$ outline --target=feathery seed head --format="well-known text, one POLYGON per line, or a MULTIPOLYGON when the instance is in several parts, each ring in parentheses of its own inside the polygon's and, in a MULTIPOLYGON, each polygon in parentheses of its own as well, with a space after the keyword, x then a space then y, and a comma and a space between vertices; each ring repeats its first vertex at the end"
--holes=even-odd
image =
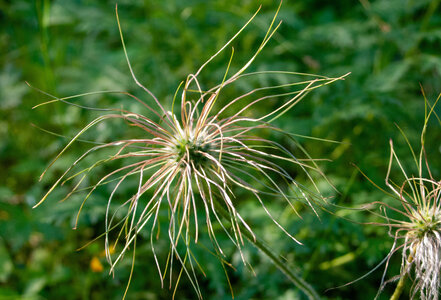
POLYGON ((426 187, 420 191, 421 199, 421 205, 413 207, 409 216, 408 225, 408 229, 403 231, 405 232, 403 251, 403 255, 402 272, 409 273, 413 266, 415 274, 415 279, 413 287, 412 298, 419 293, 421 299, 438 299, 440 283, 441 261, 441 213, 439 199, 440 182, 429 181, 424 179, 420 179, 418 184, 422 184, 422 182, 428 181, 432 190, 426 190, 426 187))
MULTIPOLYGON (((40 205, 58 185, 71 180, 79 180, 67 197, 82 190, 88 191, 80 208, 78 216, 85 202, 99 186, 113 184, 106 209, 105 232, 106 257, 111 266, 111 272, 131 246, 136 244, 136 239, 141 230, 150 230, 150 244, 162 284, 168 269, 171 282, 173 266, 178 262, 189 278, 200 298, 201 296, 195 273, 196 259, 190 250, 190 246, 197 243, 201 225, 199 215, 205 218, 204 228, 212 242, 215 253, 224 265, 224 253, 217 239, 213 222, 217 222, 241 254, 242 260, 246 263, 242 250, 244 230, 254 236, 253 231, 236 208, 236 189, 242 189, 262 205, 263 209, 276 225, 292 239, 297 241, 272 215, 271 211, 266 206, 266 197, 283 200, 296 211, 292 202, 301 200, 308 205, 320 196, 318 190, 311 191, 299 183, 281 166, 281 162, 303 171, 315 186, 310 171, 316 171, 322 175, 313 159, 299 159, 281 144, 255 134, 262 129, 283 132, 269 124, 296 104, 309 92, 321 86, 329 84, 346 76, 335 78, 283 71, 244 73, 280 25, 273 27, 277 12, 262 43, 245 65, 232 75, 228 75, 229 65, 221 83, 213 87, 204 89, 198 78, 204 67, 224 50, 244 29, 251 21, 255 15, 216 53, 193 74, 189 75, 176 92, 181 94, 180 115, 165 109, 163 105, 135 76, 127 54, 120 24, 117 16, 124 52, 133 80, 153 99, 156 109, 133 95, 125 92, 112 92, 125 95, 141 104, 152 117, 120 109, 104 109, 106 113, 93 120, 80 131, 57 156, 48 168, 85 132, 102 122, 114 119, 123 120, 143 132, 144 139, 131 138, 112 141, 92 147, 77 159, 54 184, 36 206, 40 205), (224 97, 222 93, 224 87, 253 76, 267 76, 275 73, 309 78, 301 82, 293 82, 281 85, 255 88, 232 99, 227 99, 227 103, 219 108, 215 104, 224 97), (169 217, 166 233, 170 242, 170 253, 163 269, 156 255, 154 239, 159 226, 158 215, 162 209, 167 209, 169 217), (84 178, 100 165, 117 160, 124 161, 131 160, 101 178, 97 183, 83 189, 79 188, 84 178), (250 117, 249 110, 260 103, 274 99, 285 99, 279 107, 261 117, 250 117), (84 158, 90 154, 109 148, 116 149, 116 153, 82 169, 78 169, 84 158), (132 177, 138 182, 137 191, 127 199, 118 199, 118 190, 125 181, 132 177), (119 235, 111 247, 109 232, 119 227, 119 235), (110 249, 123 240, 120 251, 113 256, 110 249), (121 221, 117 218, 122 209, 126 213, 121 221), (219 209, 227 212, 228 218, 219 215, 219 209), (186 100, 189 93, 197 98, 192 101, 186 100), (280 183, 286 185, 289 190, 282 188, 280 183), (226 114, 230 110, 235 112, 230 115, 226 114), (232 105, 240 109, 231 109, 232 105), (262 96, 262 92, 270 93, 262 96)), ((54 99, 44 104, 60 101, 77 106, 69 100, 86 94, 61 98, 44 93, 54 99)), ((293 135, 285 134, 295 143, 293 135)), ((176 101, 176 95, 172 107, 176 101)))
MULTIPOLYGON (((441 181, 434 180, 426 155, 425 146, 425 134, 429 120, 437 103, 441 96, 440 94, 432 106, 424 96, 426 107, 425 121, 421 135, 421 146, 419 152, 414 151, 405 135, 404 137, 410 148, 418 173, 414 176, 409 176, 394 149, 393 142, 390 140, 390 154, 389 165, 386 177, 386 184, 392 192, 393 196, 402 207, 387 204, 382 202, 377 202, 388 214, 382 215, 372 212, 384 219, 385 223, 377 223, 377 225, 388 227, 394 238, 394 242, 391 250, 383 262, 386 262, 386 267, 378 294, 380 293, 386 284, 399 278, 403 280, 414 271, 414 278, 411 293, 411 299, 418 295, 423 299, 438 299, 441 276, 441 181), (402 262, 400 274, 387 281, 384 281, 388 263, 392 255, 402 248, 402 262), (402 185, 395 184, 390 178, 392 166, 395 161, 404 178, 402 185), (399 241, 404 241, 400 246, 399 241)), ((395 291, 401 293, 400 283, 395 291)))

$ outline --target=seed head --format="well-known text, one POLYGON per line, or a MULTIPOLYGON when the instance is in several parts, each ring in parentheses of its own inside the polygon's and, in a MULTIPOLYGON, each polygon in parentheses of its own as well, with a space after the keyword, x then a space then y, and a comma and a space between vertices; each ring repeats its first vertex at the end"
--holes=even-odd
MULTIPOLYGON (((417 175, 408 175, 394 149, 393 142, 390 140, 390 155, 389 166, 386 178, 386 184, 392 192, 392 195, 400 206, 387 204, 382 202, 374 202, 381 206, 385 212, 382 216, 375 212, 373 213, 384 218, 385 222, 375 224, 389 227, 391 235, 394 239, 393 246, 385 260, 386 265, 379 294, 387 283, 398 279, 413 278, 411 293, 411 298, 415 298, 418 294, 421 299, 438 299, 441 275, 441 181, 434 180, 427 158, 425 148, 425 134, 429 120, 434 108, 440 98, 439 96, 433 106, 425 98, 426 110, 425 120, 421 136, 421 147, 418 153, 409 145, 417 170, 417 175), (387 281, 384 281, 390 257, 401 249, 402 251, 402 261, 400 274, 387 281), (404 179, 401 185, 396 184, 390 177, 394 161, 403 175, 404 179)), ((408 138, 404 136, 407 142, 408 138)))
MULTIPOLYGON (((162 283, 168 268, 171 283, 174 260, 178 261, 200 297, 200 291, 195 273, 198 264, 189 247, 197 243, 200 230, 200 215, 205 219, 204 226, 212 242, 216 255, 223 260, 224 253, 217 239, 213 222, 220 224, 226 234, 239 251, 244 262, 242 233, 244 229, 254 237, 254 232, 237 210, 236 189, 242 189, 259 202, 267 214, 280 229, 293 239, 297 241, 273 216, 265 204, 265 197, 283 200, 294 209, 293 201, 303 201, 309 205, 319 197, 318 191, 311 191, 296 181, 282 165, 302 170, 312 180, 311 171, 320 172, 313 159, 300 160, 284 146, 274 141, 260 137, 257 133, 262 130, 282 131, 272 126, 271 122, 300 101, 311 90, 340 79, 281 71, 286 76, 307 76, 307 80, 280 85, 255 88, 232 99, 224 99, 223 89, 234 82, 254 76, 269 76, 276 71, 245 73, 248 67, 267 43, 280 24, 274 26, 276 14, 262 43, 245 65, 232 75, 228 74, 229 64, 221 83, 211 88, 204 88, 198 78, 204 67, 224 50, 244 29, 252 18, 216 53, 193 74, 188 75, 178 88, 172 106, 172 111, 167 110, 164 106, 135 76, 127 54, 118 17, 121 39, 129 69, 136 84, 152 98, 155 108, 130 93, 120 92, 144 106, 146 115, 119 109, 105 109, 106 113, 93 120, 78 133, 58 155, 49 167, 85 132, 104 121, 118 119, 140 130, 145 138, 131 138, 112 141, 92 147, 78 158, 55 183, 36 206, 43 202, 56 186, 66 181, 78 179, 78 183, 67 197, 78 191, 83 179, 100 165, 116 160, 126 162, 122 166, 111 171, 89 188, 83 204, 99 186, 113 184, 106 209, 105 240, 107 258, 111 266, 111 273, 132 244, 136 246, 136 239, 141 230, 150 230, 150 244, 162 283), (159 211, 167 209, 169 216, 167 234, 170 244, 170 253, 164 268, 156 256, 154 239, 158 228, 159 211), (283 100, 281 105, 263 116, 251 117, 250 108, 273 99, 283 100), (74 172, 86 156, 104 149, 115 149, 115 154, 103 158, 89 166, 74 172), (120 186, 130 178, 136 178, 138 184, 136 193, 127 199, 118 199, 117 192, 120 186), (120 231, 114 245, 110 245, 109 231, 119 227, 120 231), (121 250, 113 257, 110 251, 120 240, 124 240, 121 250), (229 213, 229 220, 222 219, 218 212, 219 207, 229 213), (173 111, 174 102, 180 102, 179 110, 173 111), (217 108, 218 101, 228 103, 217 108), (119 217, 121 211, 125 212, 121 221, 119 217), (118 208, 113 210, 115 200, 118 208), (269 92, 262 96, 261 92, 269 92)), ((66 100, 78 97, 59 98, 52 96, 54 100, 76 105, 66 100)), ((292 135, 286 134, 293 141, 292 135)))

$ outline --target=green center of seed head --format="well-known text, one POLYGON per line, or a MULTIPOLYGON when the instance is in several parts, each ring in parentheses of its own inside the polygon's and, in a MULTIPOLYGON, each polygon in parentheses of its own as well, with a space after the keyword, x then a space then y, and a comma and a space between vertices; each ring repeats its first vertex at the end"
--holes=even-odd
POLYGON ((428 233, 436 231, 441 231, 441 215, 438 210, 435 213, 431 212, 432 213, 425 212, 427 213, 423 215, 418 217, 414 223, 414 225, 418 235, 419 236, 421 237, 428 233))
POLYGON ((180 142, 177 146, 177 156, 176 160, 179 161, 183 159, 189 162, 187 163, 193 163, 197 167, 207 163, 208 160, 204 153, 209 153, 210 149, 210 144, 205 142, 198 139, 195 142, 192 138, 188 138, 190 139, 180 141, 180 142))

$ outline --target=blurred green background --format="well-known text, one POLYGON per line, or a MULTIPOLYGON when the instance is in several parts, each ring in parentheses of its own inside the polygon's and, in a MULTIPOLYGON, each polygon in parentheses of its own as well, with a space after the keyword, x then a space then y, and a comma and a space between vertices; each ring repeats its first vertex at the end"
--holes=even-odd
MULTIPOLYGON (((36 209, 32 209, 57 177, 88 146, 78 142, 48 174, 45 180, 38 182, 40 174, 71 137, 93 117, 94 113, 60 103, 32 110, 32 106, 50 99, 25 85, 25 81, 49 93, 61 96, 101 90, 127 90, 147 99, 134 84, 126 64, 115 17, 115 1, 81 0, 0 1, 0 299, 121 299, 130 273, 130 257, 121 263, 113 277, 108 275, 109 268, 103 255, 104 243, 102 239, 81 250, 77 249, 104 231, 104 216, 108 189, 100 189, 86 205, 77 230, 72 230, 80 199, 74 198, 62 203, 57 203, 70 191, 68 186, 59 187, 49 200, 36 209), (64 135, 54 137, 31 124, 64 135)), ((280 29, 252 66, 251 70, 283 70, 337 76, 352 72, 346 79, 313 92, 275 124, 289 132, 342 142, 338 144, 303 139, 299 142, 316 158, 330 158, 332 162, 320 163, 321 167, 340 193, 335 192, 324 180, 317 180, 325 195, 334 197, 330 202, 349 207, 377 201, 388 201, 387 196, 370 184, 352 164, 356 164, 371 180, 383 187, 389 155, 389 139, 393 139, 398 153, 407 166, 411 165, 410 152, 394 123, 401 127, 416 148, 424 117, 423 87, 429 101, 433 102, 441 91, 441 9, 438 0, 287 1, 283 3, 278 19, 284 21, 280 29)), ((262 11, 234 45, 236 52, 232 68, 238 68, 259 44, 278 6, 276 1, 158 1, 120 0, 118 6, 130 58, 140 80, 168 107, 180 81, 193 72, 230 38, 262 4, 262 11)), ((393 242, 386 228, 347 222, 342 216, 360 222, 376 221, 372 215, 358 211, 332 209, 337 215, 319 211, 320 220, 308 208, 299 208, 303 219, 282 214, 280 222, 305 245, 297 245, 276 228, 255 200, 242 198, 239 209, 254 226, 254 230, 326 299, 373 299, 380 285, 383 267, 358 282, 339 289, 326 290, 355 280, 376 266, 387 254, 393 242)), ((236 270, 228 270, 236 299, 305 299, 303 295, 258 251, 247 243, 244 250, 257 275, 243 266, 237 252, 231 245, 225 248, 236 270)), ((144 242, 138 241, 137 259, 128 299, 171 299, 173 289, 161 288, 146 232, 144 242)), ((232 299, 222 267, 216 259, 201 247, 195 251, 206 275, 199 274, 204 299, 232 299)), ((435 179, 440 177, 440 127, 432 126, 427 135, 428 156, 435 179)), ((122 107, 137 110, 139 106, 120 97, 100 95, 87 98, 82 103, 99 107, 122 107)), ((202 78, 210 87, 220 81, 229 58, 228 52, 214 62, 202 78)), ((125 130, 109 123, 97 128, 89 138, 99 141, 110 141, 114 135, 124 136, 125 130)), ((196 295, 188 281, 183 279, 178 288, 176 299, 194 299, 196 295)), ((399 254, 391 260, 387 278, 398 274, 401 261, 399 254)), ((387 285, 379 299, 387 299, 394 290, 394 283, 387 285)), ((271 209, 282 211, 282 203, 273 203, 271 209)), ((272 109, 269 103, 258 108, 264 111, 272 109)), ((286 145, 290 142, 280 137, 279 142, 286 145)), ((239 85, 236 92, 246 88, 239 85)))

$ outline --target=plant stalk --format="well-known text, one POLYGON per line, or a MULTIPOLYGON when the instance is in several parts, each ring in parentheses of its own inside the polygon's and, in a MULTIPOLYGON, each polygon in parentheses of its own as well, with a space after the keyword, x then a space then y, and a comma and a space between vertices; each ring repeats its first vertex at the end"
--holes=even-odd
POLYGON ((402 275, 397 285, 393 294, 390 299, 391 300, 398 300, 403 290, 405 284, 404 284, 407 277, 407 273, 403 274, 405 275, 402 275))
MULTIPOLYGON (((404 284, 407 277, 408 272, 404 272, 404 273, 401 277, 397 285, 393 294, 390 299, 391 300, 398 300, 404 288, 404 284)), ((410 255, 409 256, 407 260, 407 265, 408 263, 409 267, 413 260, 413 255, 415 252, 415 246, 413 249, 413 253, 410 255)))
MULTIPOLYGON (((305 293, 310 300, 319 300, 320 298, 315 289, 299 276, 293 272, 281 258, 272 250, 267 246, 263 242, 260 238, 253 236, 248 230, 244 228, 241 232, 254 246, 266 255, 279 270, 283 273, 301 290, 305 293)), ((222 216, 228 220, 230 220, 230 215, 218 200, 218 199, 214 197, 214 203, 217 210, 222 216)))

